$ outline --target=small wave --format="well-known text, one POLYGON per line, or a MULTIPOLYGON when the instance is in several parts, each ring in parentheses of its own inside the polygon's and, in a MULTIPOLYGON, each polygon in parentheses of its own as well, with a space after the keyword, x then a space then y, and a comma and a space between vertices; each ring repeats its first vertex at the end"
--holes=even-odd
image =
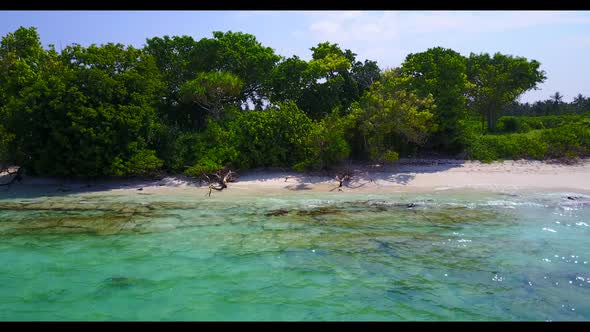
POLYGON ((312 208, 326 206, 328 205, 332 205, 338 203, 337 201, 329 200, 320 200, 315 199, 311 200, 302 200, 301 202, 304 206, 312 208))
POLYGON ((556 233, 556 231, 550 228, 547 228, 545 227, 541 230, 546 231, 556 233))
POLYGON ((566 211, 571 211, 578 210, 578 208, 577 207, 567 206, 560 206, 560 208, 566 211))
POLYGON ((577 197, 581 198, 590 199, 590 196, 586 194, 584 194, 573 192, 553 192, 551 193, 545 193, 544 196, 553 197, 577 197))
POLYGON ((499 200, 495 200, 493 201, 489 201, 485 203, 481 204, 477 204, 480 206, 489 207, 502 207, 514 209, 514 208, 519 206, 538 207, 547 207, 547 205, 536 202, 529 201, 519 202, 511 201, 499 200))

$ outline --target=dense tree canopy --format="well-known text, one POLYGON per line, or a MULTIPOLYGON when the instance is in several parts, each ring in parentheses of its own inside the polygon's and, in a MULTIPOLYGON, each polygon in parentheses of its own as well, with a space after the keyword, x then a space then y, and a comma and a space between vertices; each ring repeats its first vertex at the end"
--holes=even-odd
POLYGON ((423 99, 418 97, 412 92, 404 89, 408 79, 402 76, 399 69, 384 72, 382 80, 374 83, 369 90, 365 92, 360 101, 353 104, 352 111, 347 117, 351 120, 349 133, 356 134, 358 140, 353 146, 358 147, 356 151, 372 160, 383 161, 397 158, 398 152, 409 144, 422 145, 426 142, 428 134, 437 127, 432 123, 434 110, 433 99, 430 95, 423 99))
POLYGON ((84 47, 75 43, 58 52, 51 46, 43 48, 36 28, 21 28, 3 37, 0 46, 0 166, 11 163, 23 166, 28 174, 60 176, 115 176, 144 175, 164 171, 196 175, 225 168, 292 167, 299 169, 328 169, 347 159, 385 162, 418 153, 442 152, 452 155, 462 152, 478 158, 509 156, 556 157, 561 146, 571 155, 582 155, 590 150, 585 148, 588 123, 576 118, 576 125, 569 126, 568 142, 559 139, 561 120, 520 120, 499 116, 504 112, 515 115, 582 114, 590 109, 590 99, 579 94, 571 103, 564 102, 560 92, 534 104, 519 104, 516 98, 546 79, 537 61, 501 54, 472 54, 467 58, 452 50, 439 47, 408 55, 399 68, 382 72, 375 60, 358 61, 356 53, 327 41, 310 48, 311 58, 307 61, 296 56, 281 57, 271 48, 263 45, 252 35, 240 32, 213 32, 212 36, 197 40, 189 36, 168 36, 149 38, 141 49, 114 43, 84 47), (475 113, 487 118, 489 132, 522 133, 532 130, 551 130, 537 135, 543 143, 519 136, 518 141, 533 150, 508 151, 498 138, 481 138, 485 133, 472 124, 475 113))
MULTIPOLYGON (((7 87, 21 84, 18 93, 12 94, 6 105, 4 124, 14 136, 10 149, 14 161, 32 173, 63 176, 68 175, 83 175, 90 176, 139 174, 162 167, 162 162, 156 156, 156 152, 149 149, 153 139, 152 128, 156 119, 153 106, 161 82, 159 78, 160 74, 152 59, 140 50, 118 44, 110 44, 85 48, 78 45, 66 47, 60 55, 51 50, 39 56, 40 43, 37 37, 37 43, 20 44, 33 50, 18 51, 22 54, 18 61, 35 64, 35 72, 25 71, 25 78, 14 75, 7 87)), ((32 28, 29 33, 36 34, 32 28)))
POLYGON ((349 110, 351 104, 359 99, 363 92, 369 88, 371 84, 380 78, 380 70, 375 61, 368 60, 364 62, 356 61, 356 54, 349 50, 343 50, 336 44, 325 42, 311 48, 312 58, 308 63, 295 56, 281 61, 275 68, 271 81, 273 92, 271 100, 278 103, 282 100, 292 100, 311 117, 315 119, 321 119, 336 109, 341 110, 349 110))
POLYGON ((464 130, 461 120, 465 118, 467 110, 465 92, 469 85, 466 73, 466 59, 460 54, 452 50, 438 47, 419 53, 408 55, 401 67, 402 73, 412 79, 407 80, 407 86, 421 98, 433 95, 436 106, 434 113, 435 124, 439 125, 431 139, 432 145, 449 151, 455 151, 462 146, 461 140, 464 130))
POLYGON ((196 69, 200 71, 222 71, 232 73, 242 80, 244 84, 240 92, 240 100, 245 108, 249 107, 248 103, 253 104, 256 109, 262 109, 264 100, 268 99, 269 89, 269 78, 276 63, 280 60, 280 56, 276 55, 272 48, 263 46, 253 35, 233 31, 223 32, 215 31, 212 39, 202 39, 197 45, 194 58, 201 63, 196 69), (210 59, 206 61, 199 61, 201 59, 210 59))

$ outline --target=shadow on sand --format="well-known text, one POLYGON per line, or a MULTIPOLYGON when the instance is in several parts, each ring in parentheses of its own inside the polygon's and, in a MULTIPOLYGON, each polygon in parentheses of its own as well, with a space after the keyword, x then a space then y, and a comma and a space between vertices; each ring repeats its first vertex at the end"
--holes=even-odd
MULTIPOLYGON (((401 159, 392 165, 369 164, 363 164, 359 163, 347 166, 353 172, 353 179, 343 182, 342 187, 339 186, 339 182, 334 177, 321 174, 300 176, 293 176, 292 173, 284 173, 285 181, 291 183, 283 188, 295 191, 300 190, 311 190, 314 184, 334 182, 334 186, 329 190, 330 192, 339 191, 343 189, 356 189, 361 188, 371 183, 377 184, 385 182, 403 186, 408 185, 413 181, 418 174, 443 172, 455 168, 463 167, 465 160, 445 159, 401 159)), ((275 180, 282 175, 258 173, 252 177, 258 179, 275 180)))
MULTIPOLYGON (((199 183, 185 176, 179 175, 154 179, 131 178, 113 179, 84 180, 80 179, 30 177, 25 175, 21 182, 16 182, 9 186, 0 186, 0 199, 29 198, 47 197, 89 193, 120 189, 135 190, 141 195, 144 187, 156 187, 160 186, 173 187, 202 187, 199 183)), ((401 159, 391 165, 355 164, 349 167, 354 173, 352 180, 343 182, 343 188, 354 189, 360 188, 372 182, 377 183, 383 181, 404 186, 410 184, 418 174, 442 172, 454 168, 462 167, 465 162, 464 160, 443 159, 401 159)), ((338 183, 333 176, 328 173, 306 174, 280 169, 259 169, 245 172, 239 176, 239 181, 252 181, 263 182, 284 179, 285 184, 283 188, 294 191, 305 191, 313 189, 313 185, 321 183, 334 183, 334 187, 328 191, 339 191, 338 183)), ((9 183, 13 176, 2 173, 0 177, 0 183, 9 183)))
MULTIPOLYGON (((0 186, 0 199, 28 198, 51 197, 68 195, 73 194, 81 194, 99 192, 122 189, 133 190, 137 190, 138 195, 142 193, 144 187, 158 187, 162 186, 171 187, 179 187, 184 186, 201 187, 198 182, 183 176, 165 177, 157 179, 137 178, 109 179, 89 179, 47 178, 27 176, 25 174, 22 181, 5 186, 0 186)), ((9 183, 13 176, 4 174, 0 175, 0 184, 9 183)))
POLYGON ((359 165, 352 167, 355 175, 352 181, 344 186, 355 189, 372 182, 378 183, 382 181, 404 186, 410 184, 418 174, 434 173, 443 172, 455 168, 461 168, 464 164, 466 160, 444 159, 401 159, 391 165, 371 164, 359 165))

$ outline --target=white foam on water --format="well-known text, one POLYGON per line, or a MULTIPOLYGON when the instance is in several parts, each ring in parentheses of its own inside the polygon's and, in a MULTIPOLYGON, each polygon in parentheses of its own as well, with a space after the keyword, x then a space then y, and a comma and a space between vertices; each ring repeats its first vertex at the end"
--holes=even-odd
POLYGON ((499 277, 497 274, 491 279, 494 281, 498 282, 502 282, 504 278, 503 277, 499 277))

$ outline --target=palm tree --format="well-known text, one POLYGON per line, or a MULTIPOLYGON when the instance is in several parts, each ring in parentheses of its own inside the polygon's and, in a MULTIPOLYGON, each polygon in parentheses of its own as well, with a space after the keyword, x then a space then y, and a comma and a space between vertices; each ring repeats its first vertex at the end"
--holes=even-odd
POLYGON ((551 100, 553 100, 554 104, 558 104, 562 103, 563 97, 563 95, 558 91, 554 93, 556 94, 550 96, 551 100))

